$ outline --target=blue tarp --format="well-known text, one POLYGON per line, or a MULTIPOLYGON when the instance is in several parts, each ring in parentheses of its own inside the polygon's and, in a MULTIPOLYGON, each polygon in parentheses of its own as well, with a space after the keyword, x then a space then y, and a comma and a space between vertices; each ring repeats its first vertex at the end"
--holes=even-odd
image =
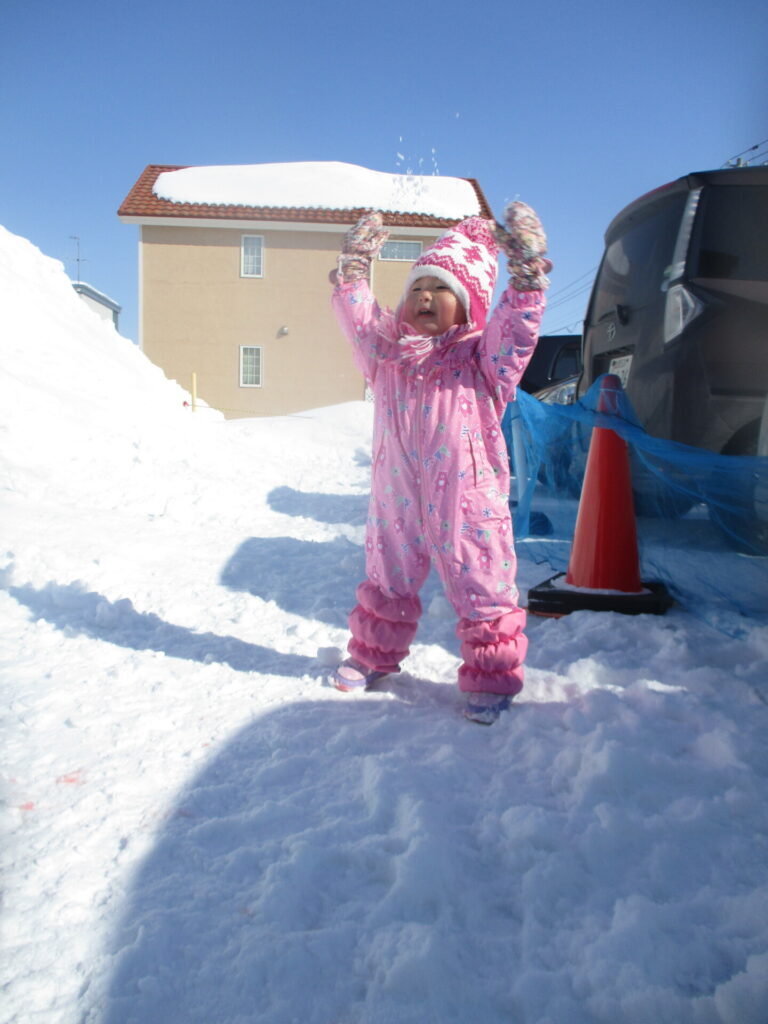
POLYGON ((627 442, 632 475, 642 577, 663 582, 681 605, 703 614, 717 626, 738 634, 738 616, 768 617, 768 457, 726 456, 652 437, 640 425, 623 390, 604 389, 606 378, 600 378, 583 398, 574 405, 547 405, 521 390, 501 423, 510 453, 513 475, 512 496, 517 556, 548 564, 556 571, 566 570, 592 429, 596 426, 612 429, 627 442), (602 388, 602 406, 610 412, 597 412, 602 388))

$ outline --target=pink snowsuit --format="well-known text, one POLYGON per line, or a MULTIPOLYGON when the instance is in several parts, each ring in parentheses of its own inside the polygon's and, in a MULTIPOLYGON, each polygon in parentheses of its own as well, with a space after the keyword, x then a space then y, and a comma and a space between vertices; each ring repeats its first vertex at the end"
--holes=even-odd
POLYGON ((371 495, 366 540, 366 580, 357 588, 357 605, 350 615, 350 655, 370 670, 397 672, 415 635, 422 608, 418 593, 434 563, 459 620, 456 632, 461 642, 460 690, 514 695, 521 690, 527 641, 523 633, 526 613, 517 605, 516 564, 508 502, 510 466, 499 421, 534 350, 545 305, 544 292, 517 292, 509 286, 483 331, 466 324, 453 327, 437 338, 424 338, 378 306, 365 280, 336 286, 331 302, 341 328, 352 343, 355 361, 373 390, 375 406, 371 495))

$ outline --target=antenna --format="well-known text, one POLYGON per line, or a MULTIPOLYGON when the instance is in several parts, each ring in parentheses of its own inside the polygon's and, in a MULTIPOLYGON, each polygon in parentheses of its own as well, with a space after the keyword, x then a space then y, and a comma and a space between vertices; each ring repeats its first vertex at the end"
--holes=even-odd
POLYGON ((82 260, 80 254, 80 236, 69 236, 71 239, 76 241, 76 274, 77 278, 76 283, 81 283, 80 272, 80 268, 81 262, 85 262, 87 260, 82 260))

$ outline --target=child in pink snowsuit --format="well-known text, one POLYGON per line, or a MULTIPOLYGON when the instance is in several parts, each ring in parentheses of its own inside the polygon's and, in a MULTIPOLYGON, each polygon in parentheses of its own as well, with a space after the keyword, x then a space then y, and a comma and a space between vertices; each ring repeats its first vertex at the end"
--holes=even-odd
POLYGON ((353 345, 354 358, 373 391, 375 407, 371 496, 366 541, 366 579, 357 589, 357 604, 350 616, 349 658, 334 672, 334 685, 345 690, 368 686, 383 675, 396 672, 409 652, 422 610, 418 592, 434 564, 457 616, 462 659, 457 682, 467 697, 466 717, 490 724, 523 687, 525 613, 519 606, 509 504, 509 465, 500 421, 537 343, 550 262, 544 258, 547 243, 536 214, 521 202, 507 207, 504 228, 480 217, 470 217, 445 233, 412 267, 398 311, 381 310, 368 287, 369 265, 387 237, 380 214, 366 214, 348 234, 339 260, 332 303, 340 326, 353 345), (500 244, 509 259, 510 283, 488 323, 500 244))

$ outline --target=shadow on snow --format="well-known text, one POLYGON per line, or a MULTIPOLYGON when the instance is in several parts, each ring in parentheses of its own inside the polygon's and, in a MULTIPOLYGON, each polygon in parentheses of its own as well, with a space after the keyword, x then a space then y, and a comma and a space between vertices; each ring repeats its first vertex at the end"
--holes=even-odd
POLYGON ((270 508, 280 513, 309 519, 328 524, 364 525, 367 519, 368 495, 342 495, 304 492, 285 486, 281 486, 272 490, 267 498, 270 508))
POLYGON ((277 538, 252 537, 242 543, 222 569, 220 583, 233 591, 248 593, 265 601, 271 601, 287 612, 341 627, 346 625, 348 612, 354 604, 355 588, 364 571, 364 557, 360 548, 344 538, 318 542, 283 537, 277 538))
MULTIPOLYGON (((342 537, 327 541, 318 542, 286 538, 268 538, 252 537, 241 544, 224 567, 219 581, 225 586, 273 602, 284 611, 346 630, 349 613, 354 606, 356 587, 365 575, 365 562, 363 549, 342 537)), ((445 618, 423 614, 416 639, 416 643, 437 643, 453 653, 457 653, 458 645, 454 638, 455 619, 451 610, 445 618)), ((434 597, 443 593, 442 585, 436 573, 432 570, 420 594, 424 609, 428 610, 434 597)))
POLYGON ((29 608, 35 618, 45 620, 68 635, 77 634, 130 649, 156 651, 172 657, 203 663, 224 663, 236 670, 298 677, 317 669, 313 658, 292 654, 284 654, 263 646, 246 642, 235 637, 200 632, 166 622, 155 614, 138 612, 128 598, 112 602, 96 592, 87 592, 77 583, 65 585, 50 583, 39 590, 30 586, 10 586, 7 591, 15 600, 29 608))
POLYGON ((496 770, 485 732, 459 720, 454 687, 411 681, 411 705, 382 696, 294 703, 259 716, 228 741, 179 796, 149 854, 138 869, 100 963, 104 975, 83 989, 83 1021, 89 1024, 242 1024, 253 1020, 265 1024, 357 1024, 361 1021, 442 1024, 476 1019, 495 1024, 510 1019, 484 990, 493 987, 517 949, 517 928, 506 907, 490 914, 464 889, 463 866, 477 859, 476 818, 488 813, 481 800, 452 802, 441 798, 455 791, 458 761, 463 781, 476 794, 488 793, 496 770), (468 959, 473 964, 470 983, 463 968, 468 959))

